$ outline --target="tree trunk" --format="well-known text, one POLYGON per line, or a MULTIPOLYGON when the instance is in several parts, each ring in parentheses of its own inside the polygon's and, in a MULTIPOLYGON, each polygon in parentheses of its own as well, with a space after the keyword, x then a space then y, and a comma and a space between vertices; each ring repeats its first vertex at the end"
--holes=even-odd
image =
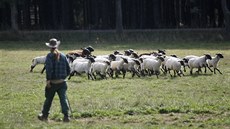
POLYGON ((11 29, 16 32, 18 32, 18 28, 17 17, 17 7, 16 3, 17 5, 16 1, 12 1, 14 2, 10 3, 11 13, 11 29))
POLYGON ((229 33, 230 31, 230 12, 227 6, 227 4, 226 0, 222 0, 221 3, 222 1, 221 5, 222 3, 222 8, 224 15, 225 24, 225 28, 229 33))
POLYGON ((122 17, 122 13, 121 0, 116 0, 116 30, 117 34, 121 35, 123 32, 122 17))

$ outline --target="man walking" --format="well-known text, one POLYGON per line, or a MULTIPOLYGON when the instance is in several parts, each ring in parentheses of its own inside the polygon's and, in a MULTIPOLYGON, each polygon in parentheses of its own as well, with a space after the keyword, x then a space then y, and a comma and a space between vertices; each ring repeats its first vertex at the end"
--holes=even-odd
POLYGON ((61 105, 62 112, 64 116, 63 120, 64 122, 68 122, 70 121, 69 114, 69 104, 67 100, 67 96, 66 94, 67 88, 67 84, 65 80, 66 78, 70 73, 70 68, 67 60, 65 55, 58 50, 58 46, 60 45, 60 41, 57 41, 57 39, 53 38, 51 39, 50 39, 49 43, 46 43, 46 47, 47 45, 50 49, 50 53, 47 54, 46 63, 45 61, 46 75, 46 81, 45 94, 45 98, 46 98, 43 106, 42 113, 38 115, 38 119, 42 121, 47 121, 48 119, 49 112, 55 93, 57 93, 59 97, 61 105))

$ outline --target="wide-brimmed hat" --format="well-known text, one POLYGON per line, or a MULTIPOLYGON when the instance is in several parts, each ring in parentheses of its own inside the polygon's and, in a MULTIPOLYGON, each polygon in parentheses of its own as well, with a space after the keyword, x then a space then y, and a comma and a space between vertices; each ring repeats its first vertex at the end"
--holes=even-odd
POLYGON ((56 41, 58 40, 54 38, 51 38, 49 41, 49 43, 45 43, 47 47, 48 46, 50 48, 56 48, 60 45, 60 41, 56 41))

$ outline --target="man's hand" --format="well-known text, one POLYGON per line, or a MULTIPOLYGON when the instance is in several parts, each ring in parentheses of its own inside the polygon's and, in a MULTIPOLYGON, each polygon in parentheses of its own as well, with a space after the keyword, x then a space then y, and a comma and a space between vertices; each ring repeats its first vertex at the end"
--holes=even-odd
POLYGON ((46 87, 49 88, 51 87, 50 80, 47 80, 46 83, 46 87))

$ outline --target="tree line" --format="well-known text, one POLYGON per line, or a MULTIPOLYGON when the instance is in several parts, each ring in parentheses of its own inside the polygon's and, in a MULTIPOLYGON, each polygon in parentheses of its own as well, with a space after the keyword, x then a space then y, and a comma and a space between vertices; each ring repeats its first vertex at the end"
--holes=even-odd
POLYGON ((101 29, 116 29, 122 31, 122 29, 151 29, 174 28, 203 28, 230 27, 230 15, 229 11, 230 5, 230 1, 226 0, 0 0, 0 30, 7 30, 11 29, 16 30, 76 30, 95 29, 93 30, 101 29))

